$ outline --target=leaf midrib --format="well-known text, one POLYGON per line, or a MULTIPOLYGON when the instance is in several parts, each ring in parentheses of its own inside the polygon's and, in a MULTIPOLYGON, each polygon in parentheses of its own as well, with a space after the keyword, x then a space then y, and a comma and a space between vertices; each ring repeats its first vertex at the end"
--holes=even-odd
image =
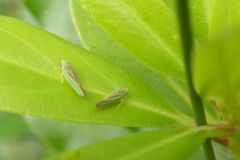
POLYGON ((7 64, 12 64, 10 65, 16 66, 30 72, 40 75, 47 78, 48 79, 50 79, 55 81, 59 81, 61 80, 55 77, 45 73, 46 72, 41 72, 38 70, 32 69, 34 68, 29 68, 25 66, 20 64, 21 63, 17 63, 13 61, 9 61, 5 59, 0 58, 0 62, 7 64))
MULTIPOLYGON (((34 68, 29 68, 16 62, 17 61, 10 61, 6 59, 0 58, 0 61, 18 66, 25 69, 26 70, 28 70, 34 73, 36 73, 44 76, 45 77, 55 80, 59 81, 57 80, 60 80, 56 78, 56 77, 49 74, 44 73, 46 72, 41 72, 38 70, 32 69, 34 68)), ((0 32, 3 32, 22 42, 26 45, 33 49, 39 53, 41 53, 41 51, 40 50, 23 39, 20 38, 16 35, 11 32, 4 30, 0 29, 0 32)), ((49 61, 53 66, 54 67, 55 67, 54 62, 53 64, 51 60, 48 56, 44 56, 48 59, 48 63, 49 61)), ((38 54, 39 56, 43 56, 43 54, 38 54)), ((46 55, 45 53, 44 55, 46 55)))
MULTIPOLYGON (((174 120, 179 123, 180 123, 185 126, 190 126, 192 119, 189 117, 185 115, 180 112, 172 112, 172 113, 166 110, 165 111, 158 108, 151 107, 148 105, 146 105, 150 107, 144 107, 147 106, 143 103, 140 103, 136 101, 130 100, 127 102, 130 107, 132 107, 131 106, 137 109, 140 109, 157 114, 166 118, 168 118, 174 120)), ((17 87, 12 87, 0 86, 0 88, 5 89, 14 89, 12 90, 19 89, 23 89, 28 92, 40 92, 45 93, 43 92, 49 93, 49 91, 56 93, 58 91, 67 89, 67 87, 51 88, 46 88, 39 90, 40 89, 36 89, 17 87)), ((95 90, 96 89, 86 88, 85 86, 85 91, 87 91, 87 90, 102 97, 106 95, 104 92, 100 92, 95 90)))

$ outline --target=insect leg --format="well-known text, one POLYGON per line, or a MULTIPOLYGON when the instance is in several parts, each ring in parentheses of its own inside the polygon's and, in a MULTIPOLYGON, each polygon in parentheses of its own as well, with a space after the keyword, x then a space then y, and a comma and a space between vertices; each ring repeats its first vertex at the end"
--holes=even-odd
POLYGON ((122 104, 126 101, 126 97, 124 97, 117 106, 116 108, 119 109, 122 104))

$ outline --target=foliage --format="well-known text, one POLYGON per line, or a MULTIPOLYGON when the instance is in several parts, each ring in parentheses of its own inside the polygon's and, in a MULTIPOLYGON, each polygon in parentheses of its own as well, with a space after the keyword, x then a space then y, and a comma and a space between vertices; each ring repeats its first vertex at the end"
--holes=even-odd
MULTIPOLYGON (((231 125, 239 127, 239 123, 240 121, 239 116, 240 112, 239 107, 239 83, 240 77, 238 68, 240 67, 238 61, 239 54, 238 49, 239 35, 240 37, 239 31, 230 30, 224 34, 220 36, 215 40, 201 47, 195 54, 193 64, 194 72, 194 78, 197 90, 202 96, 206 98, 211 100, 215 100, 220 109, 221 114, 226 122, 230 123, 231 125), (224 73, 227 76, 223 76, 224 73)), ((233 137, 234 141, 232 145, 237 154, 239 152, 239 136, 233 137)))
MULTIPOLYGON (((194 115, 191 107, 182 56, 181 43, 178 27, 176 4, 174 0, 150 0, 146 1, 142 0, 70 0, 69 6, 73 23, 77 33, 73 32, 73 26, 69 24, 69 17, 65 17, 60 21, 56 20, 59 13, 66 14, 67 10, 61 12, 54 9, 60 6, 67 7, 67 1, 50 1, 24 0, 21 5, 28 15, 18 17, 35 25, 35 26, 14 18, 0 16, 0 111, 15 113, 47 119, 55 119, 64 121, 124 126, 129 128, 103 128, 107 133, 117 129, 118 134, 107 134, 106 138, 97 138, 95 142, 112 137, 133 133, 129 135, 77 149, 71 152, 65 150, 81 147, 81 142, 74 147, 65 147, 69 142, 82 138, 62 130, 67 127, 70 131, 77 134, 85 128, 76 124, 68 125, 62 122, 54 122, 50 130, 46 129, 51 122, 22 118, 15 115, 1 119, 11 119, 18 122, 21 129, 13 125, 13 131, 0 124, 1 129, 14 136, 29 133, 29 127, 37 137, 44 142, 50 151, 40 158, 65 159, 97 159, 103 156, 107 159, 169 159, 190 159, 195 152, 199 150, 206 138, 222 136, 229 136, 225 130, 209 126, 201 127, 194 127, 194 115), (69 61, 80 81, 86 95, 80 98, 69 85, 67 81, 62 81, 60 64, 62 60, 69 61), (120 88, 128 88, 129 92, 121 106, 102 110, 96 109, 96 102, 113 91, 120 88), (136 129, 128 127, 145 127, 136 129), (78 34, 80 42, 76 39, 78 34), (55 29, 56 24, 59 30, 55 29)), ((238 7, 240 3, 236 0, 224 0, 220 2, 216 0, 191 0, 189 6, 191 13, 195 49, 192 64, 194 85, 206 104, 205 108, 209 123, 223 123, 217 118, 223 116, 223 121, 234 127, 239 128, 239 74, 238 51, 239 31, 233 31, 240 23, 238 7), (209 100, 215 100, 223 113, 216 112, 209 103, 209 100), (216 35, 227 32, 217 39, 216 35), (222 76, 223 72, 227 75, 222 76)), ((230 147, 235 153, 239 153, 239 135, 235 134, 231 139, 230 147)), ((215 149, 220 155, 219 146, 215 145, 215 149)), ((200 155, 198 159, 204 159, 204 155, 200 155)), ((95 127, 94 133, 100 128, 95 127)))

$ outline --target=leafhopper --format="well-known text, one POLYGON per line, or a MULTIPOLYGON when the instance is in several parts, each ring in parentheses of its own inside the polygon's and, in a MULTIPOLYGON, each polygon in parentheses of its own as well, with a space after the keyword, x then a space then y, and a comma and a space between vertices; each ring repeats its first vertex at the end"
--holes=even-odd
POLYGON ((122 104, 123 100, 123 98, 127 95, 128 91, 128 89, 126 88, 121 88, 119 89, 114 92, 113 92, 102 99, 96 103, 96 107, 99 108, 103 109, 118 105, 118 106, 122 104))
POLYGON ((80 85, 80 82, 73 70, 69 62, 68 62, 64 60, 62 60, 61 63, 61 67, 63 76, 64 76, 67 81, 77 94, 81 96, 85 96, 84 92, 80 85))

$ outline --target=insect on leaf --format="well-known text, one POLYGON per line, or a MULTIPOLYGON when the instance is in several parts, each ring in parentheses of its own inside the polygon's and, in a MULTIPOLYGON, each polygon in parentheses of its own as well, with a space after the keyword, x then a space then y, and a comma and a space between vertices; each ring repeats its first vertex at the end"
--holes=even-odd
POLYGON ((113 92, 98 102, 97 102, 96 106, 99 108, 107 108, 117 105, 121 105, 122 101, 123 103, 123 98, 127 95, 128 91, 128 89, 126 88, 121 88, 119 89, 114 92, 113 92))
POLYGON ((64 60, 62 60, 61 63, 61 67, 63 75, 67 81, 77 94, 81 96, 85 96, 85 95, 82 88, 81 88, 79 79, 78 79, 73 70, 69 62, 68 62, 64 60))

